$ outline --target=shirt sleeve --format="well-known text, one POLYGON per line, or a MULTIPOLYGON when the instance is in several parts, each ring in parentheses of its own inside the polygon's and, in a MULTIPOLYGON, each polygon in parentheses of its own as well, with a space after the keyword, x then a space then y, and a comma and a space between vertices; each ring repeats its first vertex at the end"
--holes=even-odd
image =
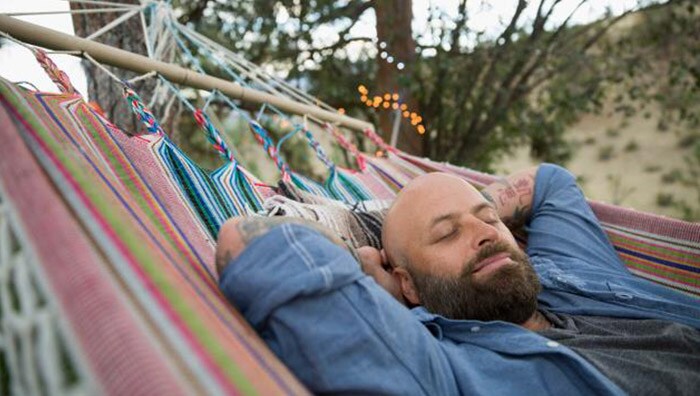
POLYGON ((526 226, 528 235, 527 250, 528 255, 550 258, 554 263, 561 261, 571 262, 575 261, 592 268, 596 267, 607 271, 614 270, 629 274, 616 252, 587 202, 574 177, 568 170, 554 164, 542 164, 536 174, 532 214, 526 226))
POLYGON ((272 350, 313 393, 382 394, 444 394, 456 392, 450 374, 450 367, 436 340, 425 327, 407 308, 403 307, 371 279, 363 274, 358 264, 349 253, 316 232, 304 226, 285 224, 254 240, 243 253, 226 267, 220 278, 220 289, 253 326, 272 350))

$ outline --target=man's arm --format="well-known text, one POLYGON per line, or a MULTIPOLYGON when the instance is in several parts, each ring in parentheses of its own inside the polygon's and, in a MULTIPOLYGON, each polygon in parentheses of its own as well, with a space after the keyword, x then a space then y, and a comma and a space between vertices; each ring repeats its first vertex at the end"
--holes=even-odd
POLYGON ((337 235, 327 228, 317 223, 305 219, 289 217, 237 217, 229 219, 221 228, 217 239, 216 260, 217 273, 221 274, 225 267, 243 251, 254 239, 263 235, 275 227, 284 224, 297 224, 306 226, 315 230, 335 244, 347 250, 358 260, 357 253, 344 241, 337 235))
POLYGON ((483 196, 495 205, 500 218, 509 228, 513 229, 518 228, 525 224, 531 213, 535 187, 535 178, 539 165, 531 168, 517 172, 507 177, 502 178, 486 187, 482 191, 483 196))
POLYGON ((412 313, 400 305, 362 273, 357 262, 347 251, 331 241, 333 235, 320 235, 307 223, 301 226, 295 221, 265 218, 238 218, 226 223, 220 233, 218 255, 220 271, 219 286, 223 294, 242 313, 271 349, 313 393, 385 394, 459 394, 451 377, 437 374, 450 371, 450 363, 435 339, 412 313))

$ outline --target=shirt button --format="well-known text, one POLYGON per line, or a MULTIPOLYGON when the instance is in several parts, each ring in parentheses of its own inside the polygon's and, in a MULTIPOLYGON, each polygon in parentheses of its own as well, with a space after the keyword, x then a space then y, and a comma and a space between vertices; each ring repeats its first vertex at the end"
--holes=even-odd
POLYGON ((631 293, 623 292, 617 292, 619 293, 615 293, 615 296, 620 299, 623 300, 630 300, 634 297, 633 296, 631 293))
POLYGON ((470 331, 474 333, 477 332, 479 332, 481 328, 478 326, 473 326, 475 327, 471 327, 470 331))
POLYGON ((560 344, 558 342, 554 341, 549 341, 545 344, 549 347, 550 347, 554 348, 559 346, 560 344))

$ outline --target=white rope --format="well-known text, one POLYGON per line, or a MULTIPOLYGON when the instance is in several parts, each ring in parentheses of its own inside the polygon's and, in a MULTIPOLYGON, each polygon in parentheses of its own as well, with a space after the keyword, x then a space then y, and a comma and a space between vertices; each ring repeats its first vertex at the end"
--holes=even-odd
POLYGON ((0 35, 4 37, 12 42, 25 48, 29 50, 33 53, 37 52, 36 51, 35 47, 19 40, 14 38, 14 37, 9 34, 2 31, 0 31, 0 35))
POLYGON ((91 14, 96 13, 119 12, 124 12, 132 10, 135 7, 122 7, 118 8, 112 8, 90 9, 71 10, 61 11, 43 11, 29 12, 7 13, 2 14, 4 15, 12 17, 22 16, 45 15, 72 14, 91 14))
POLYGON ((135 77, 126 81, 131 84, 146 79, 151 78, 158 75, 157 71, 152 71, 136 77, 135 77))
MULTIPOLYGON (((336 111, 336 109, 315 97, 292 86, 277 77, 270 74, 258 66, 248 61, 220 44, 181 24, 174 22, 180 31, 191 39, 209 47, 215 52, 222 53, 231 64, 238 70, 248 70, 247 77, 251 73, 257 78, 258 75, 273 81, 287 91, 295 92, 292 96, 301 102, 314 105, 329 110, 336 111)), ((272 89, 271 93, 278 92, 277 89, 272 89)), ((269 83, 264 85, 270 87, 269 83)))
POLYGON ((63 55, 71 55, 80 56, 82 55, 82 51, 73 50, 69 50, 63 51, 55 50, 53 51, 45 51, 46 54, 63 55))
POLYGON ((78 3, 89 4, 98 5, 115 6, 122 7, 135 6, 133 5, 125 4, 117 2, 104 1, 100 0, 59 0, 71 3, 78 3))
POLYGON ((98 30, 86 37, 86 39, 90 40, 94 40, 94 39, 111 30, 118 26, 136 14, 141 12, 143 8, 134 8, 134 9, 120 16, 98 30))
POLYGON ((103 71, 109 76, 117 82, 121 84, 123 83, 122 79, 121 79, 114 74, 110 71, 103 65, 97 61, 91 56, 87 53, 83 52, 82 55, 84 57, 92 63, 103 71))
POLYGON ((94 378, 67 321, 65 314, 57 303, 58 299, 52 293, 47 276, 33 246, 33 241, 17 215, 18 211, 5 193, 4 187, 0 179, 0 304, 3 310, 0 319, 0 356, 5 363, 5 374, 2 387, 7 387, 11 394, 90 395, 99 392, 94 378))
POLYGON ((144 14, 143 9, 142 10, 139 14, 139 16, 141 24, 143 30, 145 45, 146 43, 147 54, 149 58, 153 58, 153 49, 147 25, 144 14))

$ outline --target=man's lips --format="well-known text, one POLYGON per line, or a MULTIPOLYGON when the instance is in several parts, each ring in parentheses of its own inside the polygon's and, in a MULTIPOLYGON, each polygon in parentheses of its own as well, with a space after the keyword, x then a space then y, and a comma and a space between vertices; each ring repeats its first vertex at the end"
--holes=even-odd
POLYGON ((496 268, 513 262, 510 257, 510 253, 506 252, 501 252, 482 260, 475 265, 471 273, 485 272, 496 269, 496 268))

